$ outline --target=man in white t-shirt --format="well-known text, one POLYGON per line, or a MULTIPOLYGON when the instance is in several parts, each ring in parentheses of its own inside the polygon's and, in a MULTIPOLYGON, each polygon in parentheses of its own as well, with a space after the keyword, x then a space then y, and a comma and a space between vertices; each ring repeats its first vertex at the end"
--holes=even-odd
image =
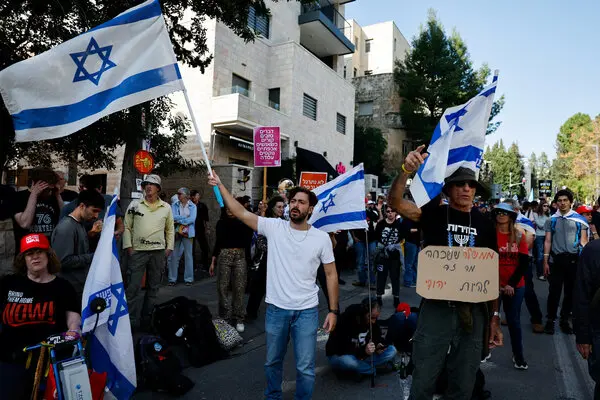
POLYGON ((311 399, 315 378, 315 359, 318 322, 318 287, 316 283, 317 270, 320 264, 324 265, 329 295, 329 310, 323 328, 329 332, 334 330, 339 313, 338 306, 339 287, 332 245, 328 234, 311 226, 307 222, 317 202, 316 195, 306 188, 296 187, 288 192, 290 215, 290 221, 273 218, 262 218, 248 211, 236 201, 222 183, 217 175, 213 173, 213 178, 209 177, 209 184, 219 187, 226 206, 232 214, 258 233, 266 237, 268 242, 266 303, 267 307, 265 323, 267 353, 265 367, 267 385, 265 392, 265 399, 282 399, 282 378, 283 362, 290 336, 293 343, 297 371, 295 400, 311 399))

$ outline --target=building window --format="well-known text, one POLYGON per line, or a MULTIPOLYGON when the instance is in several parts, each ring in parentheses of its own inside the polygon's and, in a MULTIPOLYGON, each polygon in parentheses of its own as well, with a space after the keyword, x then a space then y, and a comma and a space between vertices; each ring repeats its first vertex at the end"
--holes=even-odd
POLYGON ((243 95, 249 97, 250 81, 247 80, 235 74, 232 74, 232 93, 238 93, 243 95))
POLYGON ((303 107, 303 115, 307 117, 316 121, 317 119, 317 100, 306 94, 304 94, 303 107))
POLYGON ((372 75, 373 73, 373 71, 371 70, 365 70, 364 74, 365 76, 372 75))
POLYGON ((372 177, 371 186, 372 188, 376 188, 377 186, 377 179, 373 178, 372 177))
POLYGON ((255 8, 252 6, 249 7, 248 23, 248 27, 253 30, 256 34, 264 37, 269 39, 269 16, 257 13, 255 8))
POLYGON ((361 116, 368 116, 373 115, 373 103, 374 102, 371 101, 367 102, 359 102, 358 107, 358 115, 361 116))
POLYGON ((277 110, 280 110, 280 88, 271 88, 273 89, 269 89, 269 106, 277 110))
POLYGON ((365 42, 365 52, 368 53, 371 51, 371 43, 372 39, 367 39, 365 42))
POLYGON ((346 134, 346 117, 343 115, 337 112, 336 127, 337 132, 344 134, 346 134))
POLYGON ((354 68, 353 73, 353 77, 357 77, 357 68, 354 68))
POLYGON ((347 66, 344 66, 343 71, 343 77, 346 78, 347 76, 347 66))
POLYGON ((358 37, 355 36, 354 38, 355 50, 357 52, 359 52, 359 41, 358 37))
POLYGON ((397 49, 397 40, 395 37, 393 42, 394 44, 394 53, 397 49))

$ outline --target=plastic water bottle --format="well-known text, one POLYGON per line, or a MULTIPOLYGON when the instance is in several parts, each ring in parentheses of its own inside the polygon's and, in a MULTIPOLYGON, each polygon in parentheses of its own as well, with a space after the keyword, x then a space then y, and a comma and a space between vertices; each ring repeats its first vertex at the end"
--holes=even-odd
POLYGON ((184 330, 185 326, 180 328, 176 331, 175 336, 178 337, 182 337, 184 330))

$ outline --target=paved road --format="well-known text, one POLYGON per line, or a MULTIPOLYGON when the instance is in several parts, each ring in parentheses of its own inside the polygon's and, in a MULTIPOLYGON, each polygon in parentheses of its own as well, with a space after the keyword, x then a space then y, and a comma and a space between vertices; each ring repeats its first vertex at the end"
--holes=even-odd
MULTIPOLYGON (((492 399, 497 400, 592 400, 593 384, 587 373, 587 365, 576 352, 574 338, 558 332, 554 336, 532 334, 527 309, 523 304, 522 324, 524 332, 525 356, 530 368, 526 371, 515 370, 512 365, 508 331, 504 328, 506 344, 503 348, 495 349, 491 359, 482 365, 487 381, 486 388, 492 391, 492 399)), ((244 337, 246 344, 235 352, 230 359, 224 360, 202 368, 187 368, 184 373, 197 384, 183 399, 261 399, 264 385, 263 365, 265 354, 264 320, 260 318, 257 322, 248 324, 244 337)), ((355 399, 407 399, 410 382, 401 381, 396 374, 391 373, 376 377, 376 387, 371 389, 369 378, 360 383, 338 380, 328 365, 324 350, 327 336, 319 336, 318 343, 316 379, 314 400, 355 399)), ((173 288, 167 287, 161 290, 160 297, 165 300, 177 295, 192 297, 209 306, 215 315, 217 306, 216 284, 213 278, 196 283, 193 287, 177 286, 173 288)), ((347 272, 344 276, 348 284, 340 287, 341 308, 360 301, 367 295, 367 290, 356 288, 350 285, 354 276, 347 272)), ((293 353, 290 347, 284 369, 284 399, 292 399, 295 385, 295 373, 293 353)), ((420 300, 414 289, 402 288, 401 300, 417 306, 420 300)), ((544 312, 547 292, 547 283, 535 280, 538 296, 544 312)), ((389 289, 384 298, 382 317, 386 317, 393 311, 391 293, 389 289)), ((153 393, 142 393, 135 396, 137 400, 171 398, 153 393)), ((321 298, 321 316, 323 320, 326 311, 325 300, 321 298)))

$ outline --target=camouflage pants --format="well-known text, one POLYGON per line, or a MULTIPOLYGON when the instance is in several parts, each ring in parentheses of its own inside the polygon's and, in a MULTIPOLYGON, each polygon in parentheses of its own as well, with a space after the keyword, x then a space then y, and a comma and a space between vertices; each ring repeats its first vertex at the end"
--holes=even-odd
POLYGON ((247 267, 245 253, 245 249, 222 249, 218 255, 217 266, 217 282, 219 317, 226 319, 235 319, 239 322, 243 322, 245 314, 244 309, 244 298, 247 279, 247 267), (230 282, 232 290, 231 303, 228 294, 228 290, 230 282))

